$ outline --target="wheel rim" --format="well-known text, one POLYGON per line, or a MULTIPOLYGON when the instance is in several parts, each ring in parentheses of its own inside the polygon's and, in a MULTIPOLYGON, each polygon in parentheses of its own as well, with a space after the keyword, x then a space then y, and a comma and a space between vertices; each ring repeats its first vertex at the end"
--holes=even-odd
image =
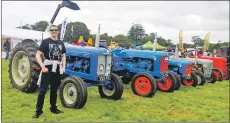
POLYGON ((13 58, 12 62, 12 66, 11 70, 13 79, 16 84, 20 86, 21 86, 25 85, 28 81, 30 77, 30 64, 29 59, 25 52, 24 51, 20 51, 16 53, 13 58))
POLYGON ((218 81, 219 80, 221 79, 221 75, 220 71, 217 70, 213 70, 218 81))
POLYGON ((184 79, 183 82, 185 86, 192 86, 194 82, 194 79, 190 78, 192 79, 188 80, 184 79))
POLYGON ((167 75, 165 82, 164 83, 160 82, 158 82, 158 86, 161 90, 165 91, 169 90, 172 86, 173 83, 172 82, 171 78, 168 76, 167 75))
POLYGON ((227 80, 229 79, 229 71, 227 69, 227 73, 224 75, 224 79, 227 80))
POLYGON ((75 102, 77 98, 77 90, 75 86, 71 83, 67 83, 64 87, 63 91, 63 95, 64 99, 68 104, 72 104, 75 103, 75 102))
POLYGON ((198 85, 202 83, 201 82, 202 80, 200 75, 197 75, 198 81, 198 85))
POLYGON ((138 77, 135 81, 135 88, 138 94, 141 95, 146 95, 150 93, 152 87, 151 84, 150 80, 146 77, 138 77))
POLYGON ((110 96, 111 96, 115 93, 115 89, 116 89, 113 81, 110 81, 110 83, 106 85, 102 86, 102 91, 103 91, 105 95, 110 96))

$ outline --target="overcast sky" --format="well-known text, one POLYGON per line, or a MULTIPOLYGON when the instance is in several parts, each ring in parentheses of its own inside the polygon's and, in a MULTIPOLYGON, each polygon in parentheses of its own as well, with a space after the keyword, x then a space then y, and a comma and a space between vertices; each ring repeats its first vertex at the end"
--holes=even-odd
MULTIPOLYGON (((174 41, 178 41, 179 30, 183 30, 183 34, 184 42, 191 43, 191 36, 198 35, 203 39, 206 33, 211 32, 210 42, 217 42, 218 40, 225 41, 229 41, 229 1, 99 1, 73 1, 80 6, 81 10, 79 11, 75 11, 65 8, 61 9, 54 23, 55 24, 60 24, 66 16, 71 22, 80 21, 85 23, 91 31, 91 33, 96 33, 98 24, 101 24, 101 33, 107 33, 112 36, 119 34, 127 34, 128 31, 133 23, 143 24, 146 33, 154 32, 158 32, 158 35, 166 39, 170 39, 174 41)), ((22 24, 33 24, 38 21, 43 20, 50 21, 51 18, 56 9, 57 5, 62 2, 58 1, 2 1, 2 25, 4 28, 20 26, 21 20, 22 17, 22 24)))

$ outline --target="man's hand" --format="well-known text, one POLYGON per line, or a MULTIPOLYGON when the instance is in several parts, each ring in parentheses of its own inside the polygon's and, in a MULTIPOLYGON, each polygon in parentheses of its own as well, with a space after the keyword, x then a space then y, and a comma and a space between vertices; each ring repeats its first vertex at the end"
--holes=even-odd
POLYGON ((42 72, 48 72, 48 67, 47 69, 44 65, 42 68, 42 72))
POLYGON ((64 74, 65 71, 65 66, 62 66, 62 70, 64 74))

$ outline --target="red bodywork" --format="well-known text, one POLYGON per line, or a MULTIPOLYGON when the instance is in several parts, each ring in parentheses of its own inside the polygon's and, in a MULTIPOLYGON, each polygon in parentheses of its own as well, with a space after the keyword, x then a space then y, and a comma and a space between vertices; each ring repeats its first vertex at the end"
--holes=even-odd
MULTIPOLYGON (((227 59, 222 57, 216 57, 204 56, 198 55, 197 58, 202 59, 208 59, 213 61, 213 67, 216 68, 220 69, 222 72, 226 73, 227 71, 227 59)), ((195 58, 195 56, 188 56, 191 58, 195 58)))
POLYGON ((192 65, 188 65, 187 67, 186 65, 186 70, 185 74, 186 78, 190 73, 191 75, 192 69, 192 65))
POLYGON ((162 57, 160 63, 160 72, 167 72, 168 70, 168 58, 162 57))

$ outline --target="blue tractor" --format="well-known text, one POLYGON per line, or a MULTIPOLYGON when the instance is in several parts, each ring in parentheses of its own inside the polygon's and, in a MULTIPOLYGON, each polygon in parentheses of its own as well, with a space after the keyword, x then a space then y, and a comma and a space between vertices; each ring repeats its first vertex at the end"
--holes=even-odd
MULTIPOLYGON (((187 86, 191 86, 196 87, 198 84, 198 78, 194 72, 192 72, 192 62, 189 61, 184 59, 169 58, 169 70, 174 72, 178 74, 174 75, 176 76, 177 82, 181 82, 183 85, 187 86)), ((178 89, 180 85, 179 83, 178 86, 176 89, 178 89)))
MULTIPOLYGON (((99 93, 101 97, 114 100, 119 100, 123 93, 123 86, 121 78, 116 74, 111 72, 112 57, 110 51, 106 49, 97 47, 83 47, 66 44, 66 69, 63 75, 61 84, 59 90, 60 99, 63 106, 69 108, 73 108, 78 109, 83 108, 87 101, 87 87, 92 86, 98 86, 99 93)), ((36 52, 41 42, 41 40, 36 41, 32 39, 26 39, 16 45, 13 51, 12 56, 10 60, 9 67, 9 73, 12 86, 22 91, 27 93, 31 93, 35 91, 38 87, 37 83, 41 69, 35 58, 36 52)), ((50 23, 53 23, 61 7, 65 7, 76 10, 80 10, 76 3, 65 0, 59 5, 50 23)))
POLYGON ((112 67, 112 71, 120 76, 122 76, 122 80, 124 84, 128 84, 131 80, 131 85, 133 93, 140 96, 147 97, 151 97, 157 92, 157 88, 164 92, 174 92, 176 85, 177 87, 175 75, 170 72, 168 72, 168 53, 159 51, 154 52, 152 51, 142 50, 128 49, 130 50, 119 48, 112 50, 112 59, 113 63, 112 67))

